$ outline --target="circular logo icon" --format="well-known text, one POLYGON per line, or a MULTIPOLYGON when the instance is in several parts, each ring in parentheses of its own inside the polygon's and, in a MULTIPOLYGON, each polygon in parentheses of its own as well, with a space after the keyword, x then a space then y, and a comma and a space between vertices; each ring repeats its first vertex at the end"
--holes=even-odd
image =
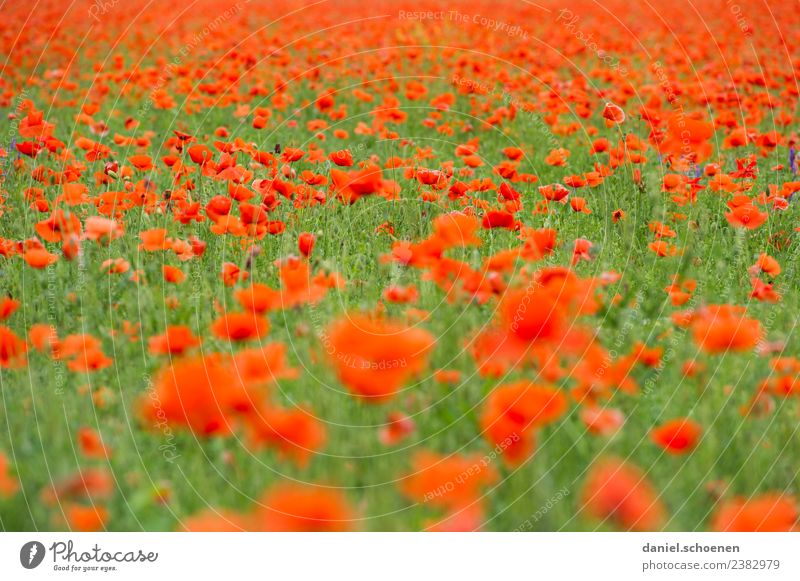
POLYGON ((20 561, 23 567, 27 569, 33 569, 40 565, 45 556, 45 548, 43 544, 37 541, 32 541, 24 544, 20 551, 20 561))

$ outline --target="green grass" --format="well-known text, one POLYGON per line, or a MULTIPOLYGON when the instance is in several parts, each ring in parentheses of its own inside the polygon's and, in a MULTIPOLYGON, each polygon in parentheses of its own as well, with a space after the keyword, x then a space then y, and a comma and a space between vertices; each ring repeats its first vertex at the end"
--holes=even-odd
MULTIPOLYGON (((43 488, 83 467, 103 464, 82 459, 74 438, 79 426, 95 427, 114 451, 108 463, 118 487, 108 503, 111 530, 173 530, 187 517, 210 506, 246 510, 272 484, 289 478, 341 487, 364 519, 358 527, 368 530, 416 530, 441 513, 402 497, 396 480, 409 471, 411 452, 422 447, 445 453, 490 453, 492 446, 481 437, 477 419, 484 398, 499 381, 481 378, 464 348, 465 339, 492 318, 495 304, 449 304, 441 291, 415 271, 380 263, 379 256, 391 249, 391 238, 373 233, 378 224, 391 220, 398 239, 418 240, 430 233, 430 220, 444 209, 418 200, 416 185, 397 172, 403 199, 391 203, 374 196, 347 208, 336 201, 295 212, 287 202, 276 213, 289 224, 285 235, 264 237, 252 266, 251 281, 278 285, 274 261, 294 251, 297 232, 317 233, 313 267, 337 270, 349 281, 344 291, 332 291, 319 305, 270 314, 270 339, 287 343, 291 364, 303 371, 298 379, 280 381, 272 393, 284 404, 308 404, 327 425, 328 443, 304 470, 282 460, 273 451, 250 452, 238 438, 197 439, 190 432, 175 432, 176 461, 169 462, 161 451, 165 434, 139 420, 135 402, 147 396, 150 379, 165 361, 146 352, 146 339, 172 324, 187 324, 204 339, 203 352, 231 350, 206 332, 216 314, 212 301, 233 307, 233 289, 224 286, 219 276, 222 262, 246 263, 238 240, 213 236, 207 222, 184 227, 165 216, 131 211, 125 219, 126 235, 105 247, 85 242, 82 261, 60 261, 43 271, 32 270, 19 259, 0 259, 0 292, 20 299, 23 305, 7 324, 21 337, 33 323, 54 323, 60 335, 87 332, 102 338, 104 352, 115 359, 112 367, 89 375, 73 373, 41 353, 31 352, 27 369, 1 369, 0 450, 7 454, 22 486, 20 495, 0 501, 0 527, 5 530, 60 529, 59 510, 38 500, 43 488), (346 394, 320 346, 319 330, 345 311, 372 309, 389 283, 416 284, 421 292, 417 307, 433 313, 423 326, 438 337, 430 367, 462 370, 463 384, 454 388, 438 385, 428 372, 388 405, 367 405, 346 394), (172 253, 139 253, 138 231, 163 226, 184 240, 193 233, 209 243, 204 257, 180 265, 188 276, 182 286, 167 285, 160 278, 163 263, 180 264, 172 253), (377 428, 395 408, 413 416, 418 429, 398 447, 387 448, 378 441, 377 428), (122 257, 144 273, 147 284, 136 285, 126 276, 106 276, 98 270, 103 259, 122 257), (96 408, 90 394, 102 386, 111 390, 110 405, 96 408), (131 342, 121 332, 123 320, 140 323, 139 340, 131 342), (156 502, 153 491, 165 485, 171 492, 168 504, 156 502), (181 299, 175 310, 165 305, 171 295, 181 299), (311 328, 304 337, 295 335, 299 323, 311 328)), ((486 496, 487 530, 513 530, 527 521, 533 530, 594 530, 599 525, 577 514, 585 471, 598 456, 610 454, 626 458, 647 471, 670 512, 669 530, 705 529, 713 501, 706 487, 714 481, 726 481, 731 493, 747 495, 774 489, 800 493, 796 400, 779 400, 772 416, 743 418, 738 411, 769 372, 768 358, 749 354, 712 357, 699 352, 689 335, 677 328, 669 338, 657 338, 672 327, 666 287, 675 273, 697 279, 698 287, 691 305, 727 302, 750 305, 750 313, 764 323, 769 339, 786 341, 785 354, 800 354, 795 330, 798 305, 797 244, 778 252, 767 245, 771 233, 792 230, 799 214, 795 203, 784 213, 772 212, 768 224, 753 233, 734 230, 723 218, 724 198, 706 189, 695 206, 681 209, 690 219, 673 224, 683 256, 657 258, 646 246, 653 238, 646 225, 677 209, 660 190, 661 168, 652 150, 639 188, 625 167, 598 188, 582 191, 594 213, 578 215, 558 204, 547 218, 531 215, 540 185, 560 181, 566 173, 589 171, 593 162, 580 135, 564 140, 573 153, 567 172, 542 163, 549 148, 540 128, 523 114, 510 124, 510 138, 499 131, 476 130, 487 163, 477 174, 488 177, 503 148, 518 142, 535 145, 520 169, 540 176, 539 184, 521 187, 525 208, 520 216, 527 225, 556 227, 561 245, 543 264, 569 264, 573 239, 584 236, 595 244, 595 259, 576 268, 583 277, 614 269, 624 275, 607 293, 619 292, 625 300, 585 321, 598 329, 602 344, 622 355, 637 341, 665 347, 663 369, 636 369, 635 378, 645 392, 637 396, 617 395, 612 403, 626 413, 628 423, 610 440, 588 435, 573 404, 567 416, 541 433, 537 453, 517 469, 494 463, 503 477, 486 496), (648 440, 652 426, 677 416, 690 416, 707 428, 699 448, 687 456, 668 456, 648 440), (764 250, 777 258, 785 268, 777 280, 784 299, 776 305, 750 303, 747 269, 764 250), (681 363, 695 357, 708 367, 697 379, 682 378, 681 363), (619 207, 629 213, 626 221, 612 225, 610 212, 619 207)), ((279 128, 275 119, 264 132, 232 124, 231 109, 213 109, 204 117, 184 117, 185 129, 199 137, 228 124, 233 134, 269 150, 276 143, 303 147, 312 134, 302 128, 316 113, 307 109, 298 114, 299 129, 279 128)), ((30 183, 29 173, 11 172, 3 186, 8 193, 1 236, 21 240, 33 235, 33 223, 46 217, 31 211, 21 193, 30 183)), ((451 158, 461 135, 448 139, 419 123, 429 111, 410 106, 408 123, 395 129, 438 155, 430 164, 451 158)), ((350 116, 341 124, 353 138, 334 146, 332 138, 322 144, 328 151, 345 147, 367 154, 411 156, 395 143, 351 135, 367 105, 351 103, 350 116)), ((512 232, 483 230, 481 248, 464 250, 464 259, 477 266, 481 258, 519 243, 512 232)), ((149 111, 141 126, 157 131, 150 154, 158 158, 157 145, 175 128, 170 111, 149 111)), ((202 200, 224 191, 224 185, 195 176, 202 200)), ((61 109, 48 118, 62 130, 71 126, 71 112, 61 109)), ((168 175, 154 172, 157 192, 170 188, 168 175)), ((535 370, 520 370, 502 380, 535 379, 535 370)), ((111 132, 125 133, 121 116, 108 116, 111 132)), ((763 174, 752 192, 760 191, 778 178, 763 174)), ((779 162, 776 155, 759 163, 763 169, 779 162)), ((388 313, 401 316, 405 308, 389 305, 388 313)), ((470 110, 461 96, 454 110, 470 110)), ((133 97, 116 108, 136 108, 133 97)), ((632 122, 639 136, 645 137, 642 123, 632 122)), ((121 161, 132 153, 116 146, 121 161)), ((91 207, 81 207, 81 217, 95 213, 91 207)), ((296 93, 298 103, 312 92, 296 93)))

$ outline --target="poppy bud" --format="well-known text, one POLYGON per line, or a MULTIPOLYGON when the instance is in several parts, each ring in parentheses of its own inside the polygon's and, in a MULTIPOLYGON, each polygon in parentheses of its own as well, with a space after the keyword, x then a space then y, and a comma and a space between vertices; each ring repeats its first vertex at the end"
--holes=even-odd
POLYGON ((301 254, 307 258, 311 255, 315 242, 315 237, 313 234, 306 232, 300 234, 298 241, 298 248, 301 254))
POLYGON ((612 103, 606 103, 602 114, 603 118, 613 124, 617 124, 621 123, 625 121, 625 114, 623 110, 618 106, 612 103))

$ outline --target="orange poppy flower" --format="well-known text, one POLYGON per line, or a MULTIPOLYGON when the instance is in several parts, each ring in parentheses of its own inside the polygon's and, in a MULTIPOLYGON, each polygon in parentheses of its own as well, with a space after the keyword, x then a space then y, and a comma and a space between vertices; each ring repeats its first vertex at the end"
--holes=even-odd
POLYGON ((185 280, 186 276, 184 272, 179 268, 174 266, 168 265, 163 265, 162 269, 164 280, 169 283, 180 284, 185 280))
POLYGON ((249 272, 241 270, 238 265, 226 261, 222 266, 221 278, 226 286, 233 286, 240 280, 244 282, 249 278, 250 274, 249 272))
POLYGON ((401 481, 400 486, 403 492, 413 500, 440 508, 449 509, 464 507, 479 500, 482 488, 497 481, 498 477, 496 470, 488 463, 487 458, 481 456, 441 455, 428 451, 422 451, 415 454, 412 460, 412 472, 401 481))
POLYGON ((177 360, 160 371, 154 381, 152 391, 140 399, 140 412, 146 428, 165 423, 175 426, 183 426, 200 435, 220 434, 225 435, 231 432, 233 424, 241 414, 259 406, 263 395, 246 386, 236 375, 226 360, 219 353, 203 357, 195 356, 177 360))
POLYGON ((334 532, 351 530, 355 524, 355 514, 343 494, 334 489, 310 485, 287 484, 277 486, 266 493, 260 502, 260 506, 253 516, 256 530, 283 532, 334 532))
POLYGON ((247 515, 240 514, 229 510, 209 509, 181 521, 181 529, 188 532, 237 532, 250 531, 254 530, 251 518, 247 515))
POLYGON ((148 341, 148 349, 151 354, 155 355, 182 354, 189 349, 200 344, 200 339, 194 336, 192 332, 188 327, 181 325, 175 325, 167 328, 164 334, 150 337, 148 341))
POLYGON ((58 259, 57 255, 49 253, 45 248, 29 248, 23 253, 23 258, 29 266, 38 269, 43 269, 50 265, 55 263, 58 259))
POLYGON ((705 121, 699 112, 685 115, 682 111, 671 116, 667 122, 667 138, 658 145, 659 151, 688 159, 694 163, 700 163, 711 155, 712 148, 709 142, 713 135, 714 131, 713 125, 705 121))
POLYGON ((106 245, 113 240, 120 238, 124 233, 122 226, 116 221, 97 216, 90 216, 85 222, 83 238, 95 241, 101 244, 106 245))
POLYGON ((56 330, 53 326, 46 324, 35 324, 31 326, 28 334, 31 344, 38 351, 50 353, 58 351, 60 343, 56 330))
POLYGON ((101 270, 109 275, 118 274, 124 274, 130 270, 130 263, 122 258, 117 258, 115 259, 109 259, 102 262, 100 266, 101 270))
POLYGON ((407 327, 397 322, 374 320, 362 315, 352 315, 333 324, 328 331, 324 347, 337 370, 340 379, 353 394, 370 402, 379 402, 392 398, 413 375, 422 370, 435 343, 434 337, 424 329, 407 327))
POLYGON ((79 471, 67 477, 48 484, 41 493, 42 502, 49 507, 62 502, 80 499, 87 499, 93 502, 109 498, 114 490, 114 479, 108 470, 103 468, 93 468, 79 471))
POLYGON ((621 429, 625 422, 625 415, 621 410, 613 408, 604 408, 593 406, 586 406, 581 409, 580 418, 586 426, 588 431, 594 434, 607 437, 615 434, 621 429))
POLYGON ((416 302, 419 297, 417 289, 414 285, 409 285, 408 287, 390 286, 383 291, 382 296, 385 301, 396 304, 407 304, 416 302))
POLYGON ((19 488, 19 484, 17 480, 10 475, 10 465, 5 455, 0 452, 0 499, 9 498, 15 494, 19 488))
POLYGON ((254 529, 251 519, 249 515, 245 515, 229 510, 209 509, 181 521, 181 527, 184 531, 196 533, 229 533, 249 531, 254 529))
POLYGON ((270 326, 268 321, 255 313, 249 312, 230 312, 222 315, 213 322, 210 328, 213 335, 221 339, 226 339, 230 341, 244 341, 261 337, 266 335, 269 331, 270 326))
POLYGON ((765 273, 773 277, 777 277, 781 272, 781 266, 777 260, 765 253, 761 253, 756 262, 751 268, 750 273, 756 276, 761 272, 765 273))
POLYGON ((412 418, 400 412, 395 411, 389 413, 385 424, 379 429, 378 436, 380 442, 385 445, 390 446, 396 445, 404 440, 412 434, 416 428, 416 424, 412 418))
POLYGON ((305 304, 315 304, 324 298, 330 288, 336 288, 341 287, 343 283, 336 274, 332 273, 330 278, 321 273, 312 277, 308 262, 295 257, 290 257, 279 264, 279 274, 281 282, 278 305, 283 309, 293 308, 305 304))
POLYGON ((283 343, 275 342, 260 345, 254 348, 241 350, 233 357, 232 363, 237 376, 249 385, 265 385, 273 383, 280 379, 293 379, 299 376, 298 370, 287 366, 286 357, 287 348, 283 343))
POLYGON ((65 516, 70 530, 81 532, 95 532, 104 530, 109 517, 108 511, 105 507, 97 505, 89 506, 84 506, 70 503, 65 506, 65 516))
POLYGON ((305 409, 286 410, 268 407, 247 416, 247 424, 250 441, 256 446, 266 445, 274 447, 284 456, 296 461, 302 467, 307 466, 312 455, 323 447, 326 440, 326 431, 324 425, 305 409))
POLYGON ((692 330, 694 341, 705 351, 712 354, 730 351, 746 351, 754 348, 763 335, 762 327, 757 320, 746 317, 746 312, 744 308, 731 305, 708 305, 699 311, 693 319, 692 330))
POLYGON ((381 167, 369 165, 359 170, 346 172, 341 170, 331 169, 330 174, 331 180, 331 184, 339 199, 346 203, 352 204, 362 197, 368 195, 378 193, 381 189, 383 180, 381 167))
POLYGON ((0 321, 7 319, 16 311, 20 304, 18 301, 9 297, 4 297, 0 302, 0 321))
POLYGON ((139 246, 139 249, 144 251, 153 252, 161 250, 168 250, 171 246, 171 242, 167 236, 167 230, 163 228, 156 228, 138 232, 142 242, 139 246))
POLYGON ((725 213, 726 220, 733 226, 751 229, 756 229, 765 223, 768 217, 768 213, 760 211, 757 207, 752 204, 742 204, 732 208, 731 212, 725 213))
POLYGON ((82 230, 82 225, 77 215, 71 212, 68 213, 60 209, 56 209, 47 220, 39 222, 35 225, 36 232, 44 241, 53 243, 60 242, 67 236, 74 234, 80 235, 82 230))
POLYGON ((699 424, 689 419, 682 418, 669 421, 656 428, 651 431, 651 437, 654 443, 663 448, 668 452, 672 454, 685 454, 695 448, 701 435, 702 430, 699 424))
POLYGON ((580 213, 589 214, 593 213, 589 208, 587 202, 584 198, 578 197, 573 196, 570 200, 570 205, 573 211, 580 213))
POLYGON ((711 528, 716 531, 731 532, 798 532, 798 519, 800 515, 797 501, 793 496, 777 493, 765 493, 750 499, 738 497, 721 502, 715 511, 712 520, 711 528))
POLYGON ((625 113, 622 108, 611 102, 607 102, 604 107, 602 114, 603 118, 612 123, 617 124, 621 123, 625 121, 625 113))
POLYGON ((459 212, 451 212, 437 217, 432 222, 434 233, 432 237, 443 249, 471 246, 477 246, 481 244, 481 240, 477 235, 480 225, 475 217, 459 212))
POLYGON ((481 415, 480 423, 484 437, 491 443, 498 447, 503 456, 509 463, 517 464, 528 458, 534 451, 536 430, 555 421, 563 415, 567 408, 567 400, 563 393, 552 387, 539 385, 524 381, 498 386, 490 393, 481 415))
POLYGON ((298 250, 303 256, 307 258, 311 255, 315 242, 315 237, 312 233, 304 232, 299 235, 298 240, 298 250))
POLYGON ((88 427, 80 427, 77 433, 77 438, 81 451, 85 457, 92 459, 97 459, 104 460, 110 457, 110 450, 104 444, 100 434, 96 431, 88 427))
POLYGON ((338 166, 343 167, 348 167, 352 166, 354 162, 351 152, 347 150, 340 150, 329 154, 329 158, 332 162, 338 166))
POLYGON ((655 490, 639 469, 618 459, 609 458, 599 461, 590 469, 582 492, 582 506, 586 514, 603 522, 610 521, 622 529, 640 531, 653 531, 659 529, 666 521, 666 512, 655 490))
POLYGON ((128 158, 132 165, 138 169, 144 171, 150 170, 154 167, 152 161, 150 157, 146 155, 135 155, 128 158))
POLYGON ((249 287, 238 289, 234 294, 235 298, 244 309, 261 314, 279 307, 281 303, 280 292, 273 289, 266 285, 259 283, 254 283, 249 287))
POLYGON ((0 367, 7 368, 23 367, 27 364, 26 355, 28 348, 27 343, 7 327, 0 325, 0 367))
POLYGON ((462 375, 460 371, 456 370, 451 370, 441 369, 434 372, 434 378, 437 382, 448 385, 453 385, 458 384, 461 380, 462 375))

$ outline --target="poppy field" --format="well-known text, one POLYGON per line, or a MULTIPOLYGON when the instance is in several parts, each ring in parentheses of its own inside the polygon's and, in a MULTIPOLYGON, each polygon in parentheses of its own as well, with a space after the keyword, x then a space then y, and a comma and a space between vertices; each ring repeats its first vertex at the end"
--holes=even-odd
POLYGON ((4 3, 0 93, 0 530, 101 531, 793 531, 800 527, 800 373, 797 174, 800 14, 790 2, 750 0, 662 3, 581 0, 420 2, 186 0, 4 3))

